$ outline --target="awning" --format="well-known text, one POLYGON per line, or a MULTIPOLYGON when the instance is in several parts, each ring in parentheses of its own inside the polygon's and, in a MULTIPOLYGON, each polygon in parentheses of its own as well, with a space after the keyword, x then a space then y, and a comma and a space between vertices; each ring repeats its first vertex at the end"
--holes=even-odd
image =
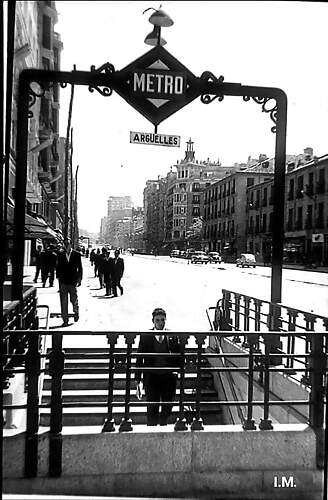
MULTIPOLYGON (((29 214, 25 214, 25 223, 24 238, 27 239, 38 239, 36 238, 58 240, 58 236, 56 232, 51 228, 43 218, 39 217, 33 217, 29 214)), ((7 205, 7 236, 13 236, 14 230, 14 207, 10 205, 7 205)))

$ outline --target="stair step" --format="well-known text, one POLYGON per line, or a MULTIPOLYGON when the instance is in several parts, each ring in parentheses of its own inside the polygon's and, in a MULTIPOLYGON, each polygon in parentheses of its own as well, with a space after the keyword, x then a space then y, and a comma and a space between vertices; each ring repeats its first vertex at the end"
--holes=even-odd
MULTIPOLYGON (((102 425, 107 417, 107 412, 106 408, 93 407, 91 408, 63 408, 63 426, 89 426, 102 425)), ((146 407, 131 407, 130 416, 132 420, 133 424, 146 424, 146 407)), ((222 416, 217 413, 213 415, 207 415, 204 413, 200 413, 205 425, 222 423, 222 416)), ((50 409, 42 409, 40 416, 40 425, 48 427, 50 426, 50 409)), ((117 407, 113 409, 113 418, 116 424, 119 424, 122 420, 124 416, 124 407, 119 408, 117 407)), ((179 415, 179 408, 177 405, 173 407, 172 414, 169 421, 170 424, 174 423, 179 415)), ((185 412, 185 418, 191 420, 192 418, 192 413, 185 412)))
MULTIPOLYGON (((80 401, 87 402, 107 402, 108 392, 107 390, 64 390, 62 394, 63 402, 76 402, 80 401)), ((217 401, 217 393, 213 390, 201 390, 201 398, 204 400, 210 400, 217 401)), ((113 396, 113 401, 124 401, 126 393, 124 389, 114 389, 113 396)), ((51 390, 44 390, 42 394, 42 403, 49 404, 51 396, 51 390)), ((195 400, 195 395, 193 389, 185 389, 185 400, 195 400)), ((130 392, 132 400, 135 400, 136 390, 132 389, 130 392)), ((181 393, 179 387, 176 391, 177 398, 181 393)))
MULTIPOLYGON (((109 350, 109 346, 107 347, 62 347, 66 355, 71 354, 78 354, 82 353, 85 355, 92 355, 97 353, 107 355, 108 357, 109 350)), ((126 347, 115 347, 114 354, 126 354, 126 347)), ((194 347, 186 347, 184 351, 188 354, 193 353, 197 354, 197 349, 194 347)), ((137 347, 132 347, 132 353, 137 352, 137 347)), ((51 353, 51 348, 47 348, 47 354, 51 353)), ((205 355, 205 352, 202 353, 205 355)))
MULTIPOLYGON (((63 390, 75 390, 92 389, 96 390, 108 388, 108 374, 104 373, 103 375, 91 373, 84 377, 77 374, 63 374, 63 390)), ((114 373, 114 388, 121 389, 125 389, 126 381, 125 373, 114 373)), ((185 389, 195 388, 196 377, 196 373, 185 373, 185 389)), ((50 390, 51 386, 51 377, 47 374, 44 375, 44 390, 50 390)), ((211 381, 211 374, 205 376, 202 380, 202 383, 205 384, 211 381)), ((133 379, 131 383, 131 387, 134 388, 135 380, 133 379)))

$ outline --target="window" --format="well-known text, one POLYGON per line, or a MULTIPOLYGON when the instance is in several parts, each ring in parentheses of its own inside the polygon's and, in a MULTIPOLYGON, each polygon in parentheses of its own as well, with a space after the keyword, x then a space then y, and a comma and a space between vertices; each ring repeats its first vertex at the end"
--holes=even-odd
POLYGON ((313 207, 312 205, 308 205, 307 208, 306 215, 305 228, 308 229, 312 228, 312 223, 313 211, 313 207))
POLYGON ((267 224, 267 215, 264 213, 262 217, 262 232, 266 233, 264 232, 266 232, 267 224))
POLYGON ((296 198, 302 198, 303 196, 303 175, 297 178, 297 187, 296 198))
POLYGON ((247 187, 249 187, 253 185, 254 185, 254 178, 252 177, 248 177, 247 180, 247 187))
POLYGON ((43 15, 43 26, 42 39, 42 43, 43 47, 47 49, 51 49, 51 19, 49 16, 43 15))
POLYGON ((199 204, 200 202, 200 195, 193 195, 192 202, 195 204, 199 204))
POLYGON ((318 204, 318 214, 317 223, 317 227, 322 228, 324 225, 324 202, 323 204, 322 202, 318 204))
POLYGON ((264 207, 267 206, 267 187, 265 187, 263 191, 263 197, 262 204, 264 207))
POLYGON ((288 211, 287 228, 289 231, 293 230, 293 208, 290 208, 288 211))
POLYGON ((289 184, 288 196, 288 200, 293 200, 294 196, 294 179, 290 179, 289 184))
POLYGON ((303 209, 302 207, 298 207, 297 212, 297 214, 296 229, 300 230, 301 228, 302 230, 303 209))
POLYGON ((195 216, 200 215, 200 207, 193 207, 192 211, 192 215, 195 216))

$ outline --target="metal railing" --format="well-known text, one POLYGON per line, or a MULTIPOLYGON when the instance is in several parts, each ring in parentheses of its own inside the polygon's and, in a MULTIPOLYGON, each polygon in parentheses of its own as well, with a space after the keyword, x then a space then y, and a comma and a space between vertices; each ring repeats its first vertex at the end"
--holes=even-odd
MULTIPOLYGON (((22 302, 18 301, 13 301, 3 307, 3 316, 2 351, 4 355, 2 359, 2 364, 3 370, 7 368, 13 368, 19 365, 19 357, 15 357, 16 354, 23 354, 27 347, 27 336, 23 330, 38 329, 37 302, 37 295, 35 287, 31 287, 24 292, 22 302), (13 335, 12 331, 19 331, 23 332, 13 335)), ((9 376, 5 376, 3 371, 2 384, 2 388, 5 389, 9 386, 9 376)))
MULTIPOLYGON (((20 371, 26 371, 27 385, 27 405, 5 405, 4 409, 26 408, 25 477, 36 477, 38 464, 38 434, 41 408, 50 408, 49 453, 49 476, 60 476, 62 469, 62 438, 63 414, 66 408, 105 407, 107 414, 101 432, 128 432, 133 430, 133 416, 131 410, 133 406, 156 405, 159 401, 135 401, 131 396, 133 376, 138 370, 135 359, 139 356, 154 356, 154 353, 143 353, 133 352, 133 346, 140 333, 153 334, 153 332, 86 332, 71 331, 65 335, 106 335, 108 346, 108 380, 107 401, 99 402, 63 402, 63 377, 67 374, 79 373, 79 368, 65 368, 65 361, 68 357, 63 348, 63 331, 45 332, 31 331, 16 332, 12 335, 26 336, 28 343, 28 350, 26 354, 13 354, 25 363, 20 371), (125 370, 124 401, 114 401, 113 393, 114 383, 114 374, 119 362, 125 370), (41 373, 47 373, 51 378, 51 395, 50 404, 39 403, 39 378, 41 373), (49 353, 40 353, 40 335, 52 335, 52 345, 49 353), (120 424, 114 421, 113 410, 116 406, 124 406, 124 415, 120 424), (119 339, 124 339, 125 347, 118 354, 115 350, 119 339), (43 358, 48 358, 49 362, 47 366, 42 363, 43 358)), ((180 347, 178 416, 174 427, 175 431, 200 430, 204 428, 201 411, 201 377, 204 372, 217 372, 223 375, 233 372, 246 373, 248 384, 247 395, 244 400, 202 401, 208 405, 212 404, 247 408, 247 415, 242 424, 244 430, 256 429, 257 424, 253 418, 254 407, 263 408, 263 417, 258 425, 260 431, 274 428, 270 416, 270 407, 277 405, 282 406, 307 405, 309 409, 309 425, 316 430, 324 429, 324 412, 325 398, 324 393, 327 357, 324 349, 327 344, 328 333, 308 332, 303 334, 310 346, 309 352, 298 353, 297 358, 303 357, 308 360, 308 370, 310 379, 308 399, 282 400, 270 399, 269 385, 271 372, 289 373, 294 371, 303 372, 307 368, 271 367, 269 357, 281 355, 270 353, 266 339, 270 333, 263 332, 265 348, 263 366, 259 367, 256 361, 262 354, 257 351, 256 344, 257 332, 251 331, 248 335, 248 350, 241 353, 222 353, 220 346, 221 339, 235 337, 235 331, 190 333, 186 332, 169 333, 178 337, 180 347), (203 364, 204 359, 217 358, 219 356, 226 358, 247 358, 247 366, 239 367, 226 364, 217 366, 203 364), (185 392, 185 375, 190 368, 195 372, 195 400, 187 400, 185 392), (254 400, 253 395, 255 373, 263 370, 263 399, 254 400), (193 419, 189 428, 184 413, 186 405, 194 405, 193 419), (188 351, 189 342, 193 344, 194 352, 188 351)), ((104 369, 85 368, 83 373, 98 373, 104 369)), ((292 359, 297 354, 287 354, 288 359, 292 359)), ((288 336, 288 333, 279 332, 279 335, 288 336)), ((13 370, 6 368, 8 374, 13 370)), ((75 357, 82 354, 75 353, 75 357)))
MULTIPOLYGON (((232 341, 248 349, 250 342, 254 345, 257 352, 264 354, 265 350, 263 339, 263 332, 275 332, 266 337, 270 352, 270 364, 280 365, 284 363, 286 368, 291 369, 291 376, 296 376, 297 372, 292 373, 293 368, 304 367, 305 371, 301 379, 302 383, 309 384, 309 373, 308 358, 303 359, 297 356, 298 352, 309 353, 310 343, 304 333, 309 332, 328 332, 328 317, 315 314, 243 294, 223 289, 222 299, 218 300, 216 306, 207 308, 207 316, 212 330, 236 331, 232 341), (281 332, 289 332, 289 335, 281 336, 281 332), (280 354, 280 356, 273 356, 273 354, 280 354), (244 334, 238 333, 242 330, 244 334), (246 333, 252 331, 251 335, 246 333)), ((325 354, 328 355, 328 344, 326 340, 323 347, 325 354)), ((263 363, 263 358, 258 361, 263 363)))

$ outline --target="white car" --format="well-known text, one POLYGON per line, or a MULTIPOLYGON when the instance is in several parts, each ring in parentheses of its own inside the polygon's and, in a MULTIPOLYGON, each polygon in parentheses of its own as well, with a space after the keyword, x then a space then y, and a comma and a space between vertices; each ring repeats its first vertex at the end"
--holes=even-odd
POLYGON ((255 255, 253 254, 242 254, 241 253, 240 258, 237 259, 236 266, 239 267, 251 267, 255 268, 256 266, 256 262, 255 255))
POLYGON ((195 251, 192 256, 191 259, 191 263, 193 264, 199 263, 203 264, 207 264, 209 261, 210 260, 208 255, 205 252, 201 251, 195 251))
POLYGON ((221 257, 220 253, 216 252, 209 252, 208 254, 210 262, 211 263, 218 263, 220 264, 222 260, 221 257))

